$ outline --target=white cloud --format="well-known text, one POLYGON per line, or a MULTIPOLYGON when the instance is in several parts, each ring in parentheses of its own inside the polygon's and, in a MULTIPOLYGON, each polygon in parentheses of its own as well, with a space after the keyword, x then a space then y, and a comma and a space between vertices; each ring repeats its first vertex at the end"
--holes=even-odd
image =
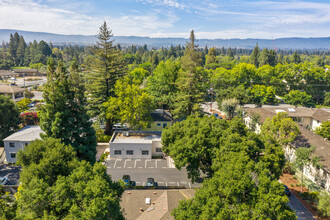
POLYGON ((174 22, 176 22, 178 18, 170 12, 165 15, 161 16, 160 11, 154 10, 149 10, 146 12, 134 13, 129 15, 125 15, 113 17, 89 16, 85 14, 81 14, 68 10, 41 5, 40 3, 32 0, 15 0, 15 2, 8 0, 0 0, 0 29, 12 29, 47 32, 62 34, 76 34, 93 35, 97 33, 99 27, 105 19, 110 25, 110 27, 115 35, 136 35, 145 36, 155 32, 164 29, 172 27, 174 22))
POLYGON ((179 2, 175 0, 138 0, 136 1, 141 2, 146 4, 163 5, 176 8, 180 9, 184 9, 186 6, 182 3, 179 2))

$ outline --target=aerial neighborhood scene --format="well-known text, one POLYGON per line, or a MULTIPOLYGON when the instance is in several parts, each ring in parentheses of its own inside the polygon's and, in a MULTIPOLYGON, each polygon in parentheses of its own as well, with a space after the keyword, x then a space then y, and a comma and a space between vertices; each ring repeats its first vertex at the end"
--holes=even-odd
POLYGON ((0 220, 52 219, 168 220, 251 219, 288 220, 330 219, 330 2, 326 0, 290 0, 286 1, 242 0, 229 1, 165 0, 0 0, 0 220))

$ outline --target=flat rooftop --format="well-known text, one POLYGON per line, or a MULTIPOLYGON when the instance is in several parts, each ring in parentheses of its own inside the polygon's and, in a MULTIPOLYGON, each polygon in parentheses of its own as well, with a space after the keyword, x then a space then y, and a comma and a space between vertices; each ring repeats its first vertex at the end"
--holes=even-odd
POLYGON ((40 127, 41 126, 33 125, 29 125, 31 126, 27 126, 18 131, 4 139, 3 141, 19 141, 28 142, 33 141, 37 139, 41 139, 40 136, 41 132, 42 134, 43 132, 40 127))
POLYGON ((139 133, 129 132, 128 136, 125 135, 125 133, 116 133, 114 137, 112 138, 111 143, 152 143, 152 141, 160 141, 161 139, 161 135, 157 134, 147 133, 139 133))

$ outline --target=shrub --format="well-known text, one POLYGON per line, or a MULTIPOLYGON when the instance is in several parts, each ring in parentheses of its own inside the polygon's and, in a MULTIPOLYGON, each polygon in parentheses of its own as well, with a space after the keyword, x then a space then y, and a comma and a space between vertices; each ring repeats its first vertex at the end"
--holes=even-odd
POLYGON ((110 140, 111 138, 112 137, 104 134, 104 130, 99 128, 96 128, 98 129, 94 129, 96 130, 96 135, 98 143, 99 142, 104 142, 108 143, 110 140))
POLYGON ((330 195, 327 193, 321 193, 318 197, 319 199, 318 206, 317 206, 319 211, 321 212, 323 216, 328 217, 330 217, 330 195))
POLYGON ((105 162, 105 160, 108 156, 110 153, 111 152, 106 152, 102 154, 99 160, 99 162, 105 162))
POLYGON ((39 117, 37 112, 25 112, 27 113, 22 113, 21 112, 20 117, 22 121, 23 126, 32 125, 38 125, 39 123, 39 117))
MULTIPOLYGON (((295 170, 293 164, 289 162, 286 162, 286 163, 283 169, 283 173, 294 174, 295 174, 295 170)), ((295 178, 294 176, 293 178, 295 178)))

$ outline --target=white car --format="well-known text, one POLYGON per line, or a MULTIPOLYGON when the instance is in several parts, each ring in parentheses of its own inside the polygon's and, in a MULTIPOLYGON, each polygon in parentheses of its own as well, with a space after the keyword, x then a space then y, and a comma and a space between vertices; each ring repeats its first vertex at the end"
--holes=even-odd
POLYGON ((6 184, 8 181, 8 177, 0 177, 0 185, 6 185, 6 184))

